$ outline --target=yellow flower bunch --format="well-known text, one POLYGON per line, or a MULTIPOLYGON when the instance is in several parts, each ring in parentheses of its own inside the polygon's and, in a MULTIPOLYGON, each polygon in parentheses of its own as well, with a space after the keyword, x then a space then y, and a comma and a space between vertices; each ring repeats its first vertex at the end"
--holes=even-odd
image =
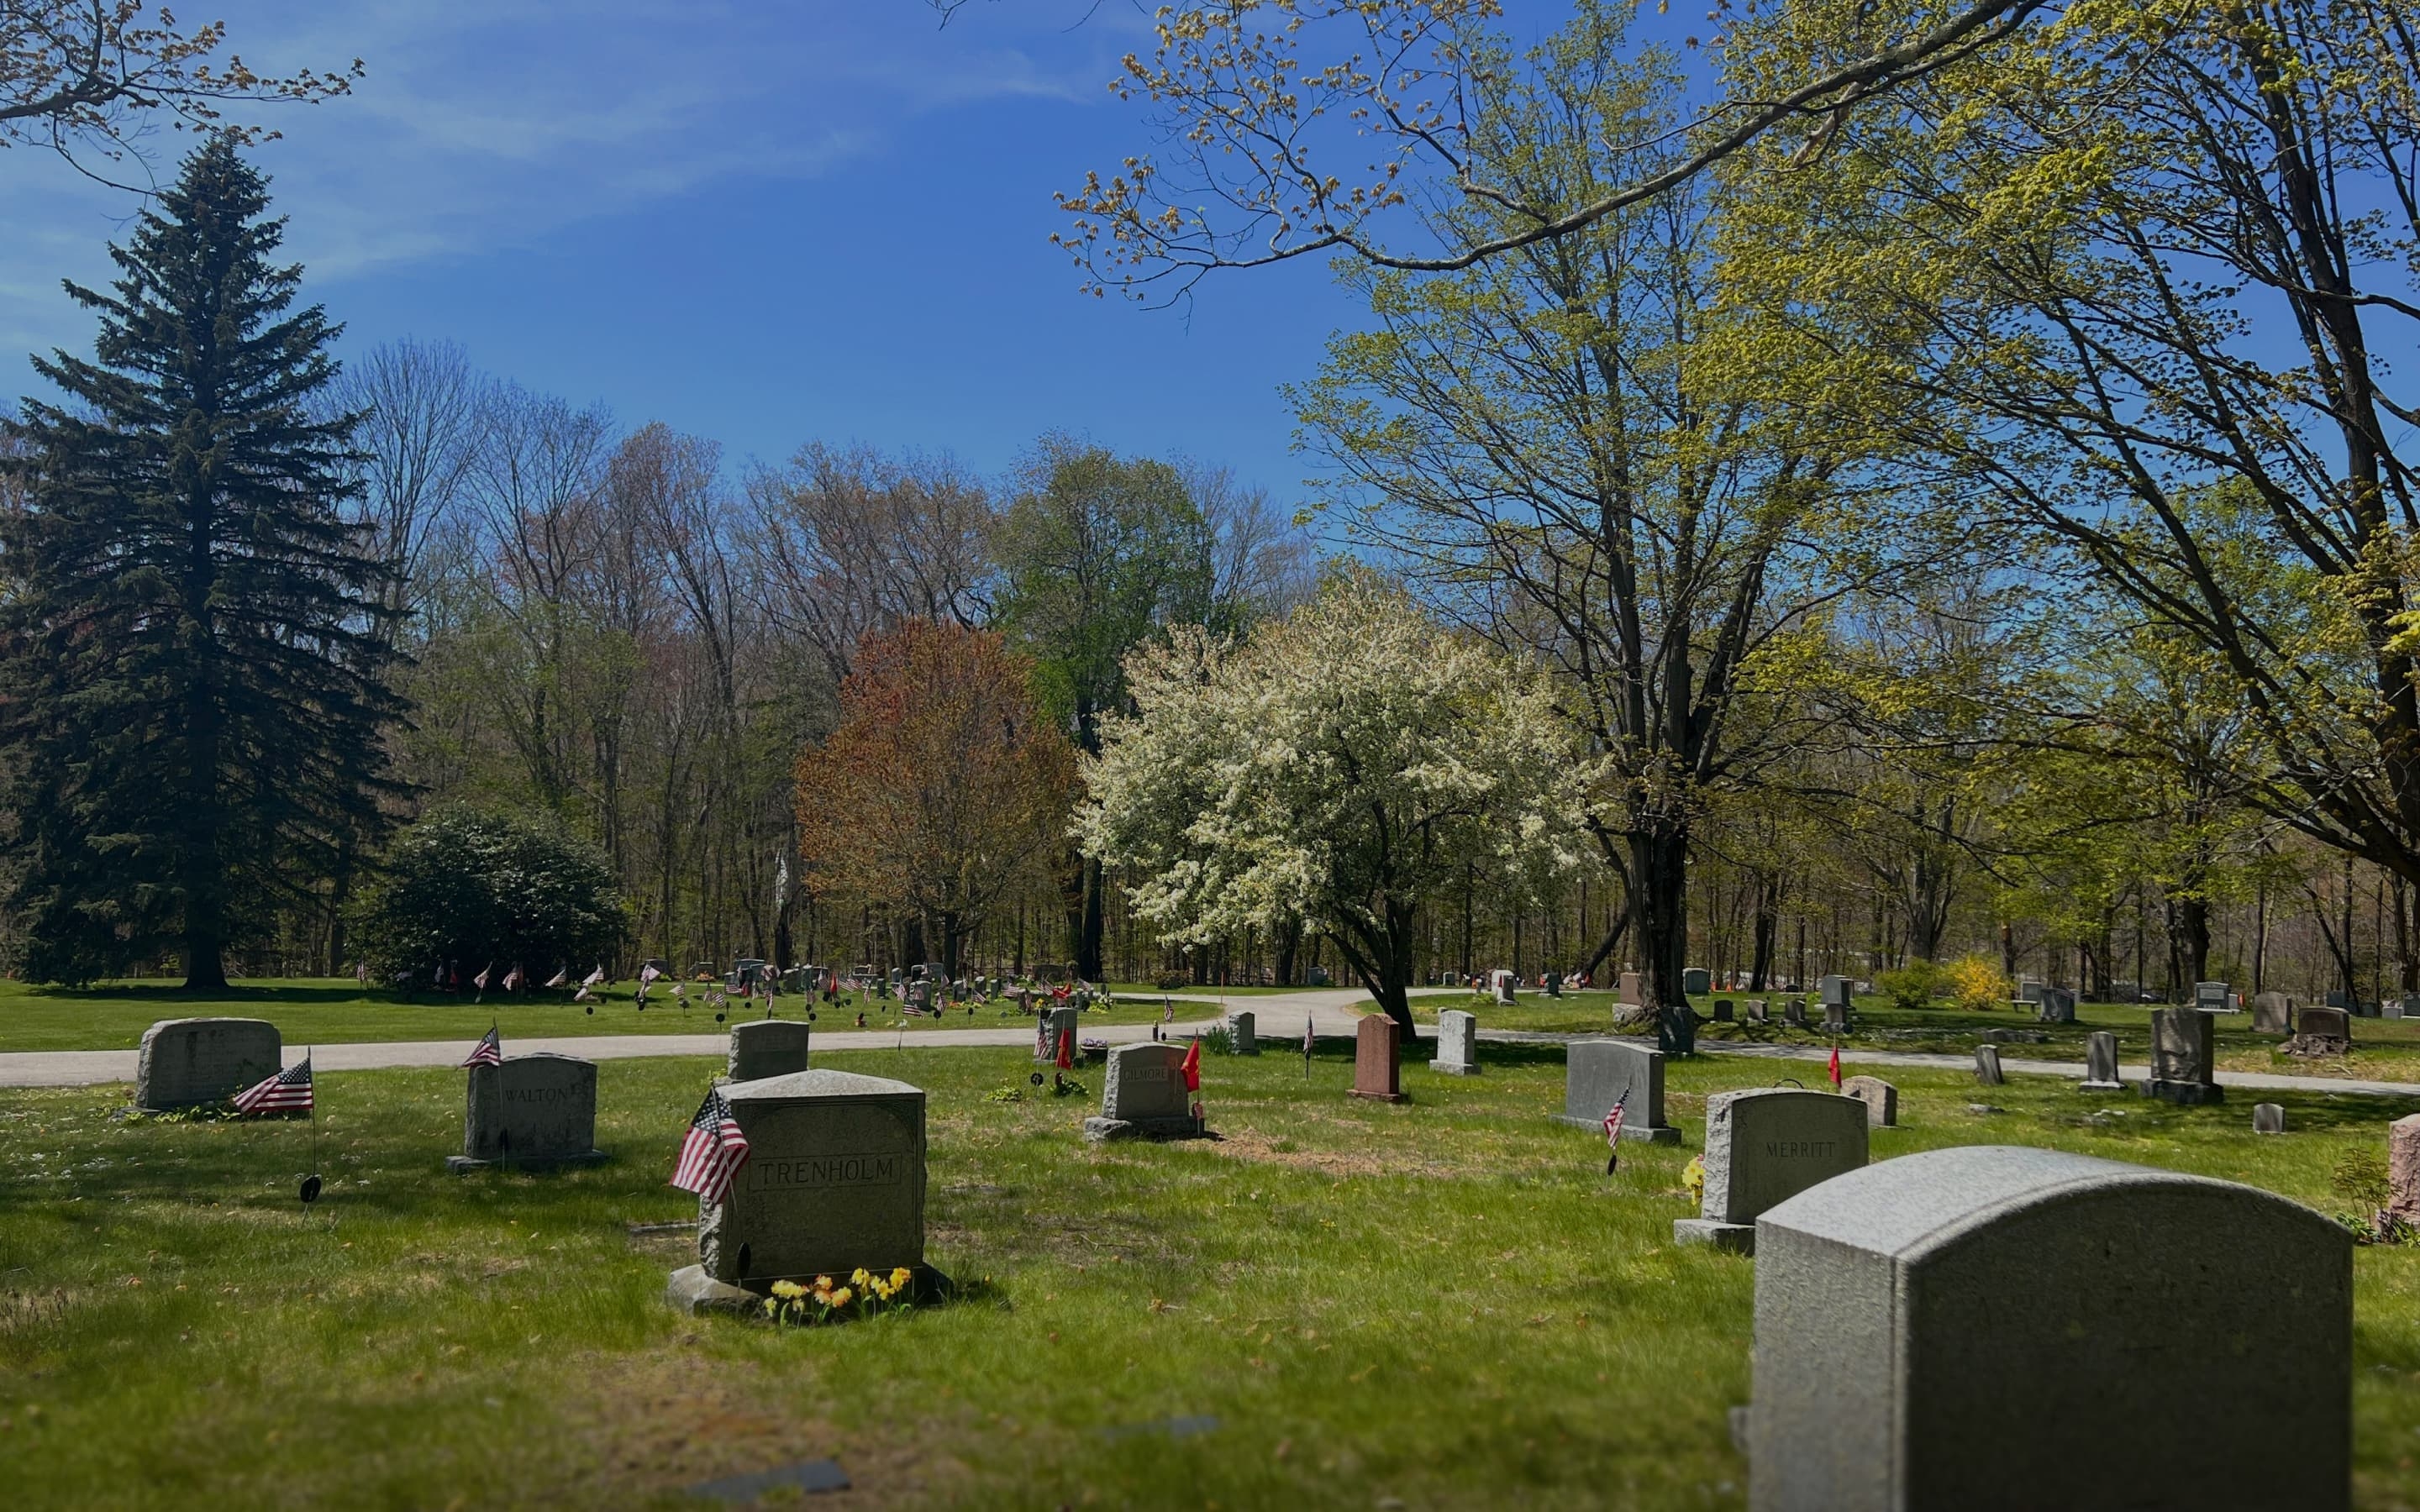
POLYGON ((1701 1204, 1706 1177, 1702 1156, 1693 1156, 1683 1173, 1683 1183, 1691 1199, 1701 1204))
POLYGON ((807 1296, 807 1288, 799 1283, 786 1280, 781 1280, 774 1283, 771 1289, 775 1296, 786 1300, 795 1300, 807 1296))

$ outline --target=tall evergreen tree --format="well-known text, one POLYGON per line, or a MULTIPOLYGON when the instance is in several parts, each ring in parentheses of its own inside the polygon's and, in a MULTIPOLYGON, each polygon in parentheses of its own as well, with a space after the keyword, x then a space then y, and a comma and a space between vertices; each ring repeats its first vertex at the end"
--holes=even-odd
POLYGON ((371 612, 389 573, 343 514, 354 417, 315 418, 313 398, 336 374, 326 348, 338 332, 317 305, 290 314, 302 270, 272 263, 286 223, 268 218, 266 182, 223 136, 198 148, 114 258, 120 271, 110 293, 66 285, 101 323, 92 362, 60 351, 33 364, 70 402, 25 402, 19 425, 27 508, 0 526, 10 598, 0 614, 0 742, 10 755, 12 891, 29 979, 76 981, 176 949, 192 991, 224 986, 225 953, 328 875, 341 838, 379 833, 381 795, 392 790, 380 728, 400 713, 371 612))

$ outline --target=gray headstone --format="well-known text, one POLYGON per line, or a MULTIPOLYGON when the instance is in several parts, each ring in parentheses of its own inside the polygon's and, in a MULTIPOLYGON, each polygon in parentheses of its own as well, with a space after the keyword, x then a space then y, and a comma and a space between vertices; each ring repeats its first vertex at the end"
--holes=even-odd
POLYGON ((1683 975, 1683 991, 1685 995, 1693 996, 1707 995, 1711 990, 1711 973, 1705 968, 1685 968, 1683 975))
POLYGON ((2223 1102, 2223 1090, 2214 1081, 2213 1027, 2207 1014, 2199 1009, 2157 1009, 2151 1013, 2152 1057, 2151 1077, 2145 1087, 2146 1094, 2182 1105, 2223 1102))
POLYGON ((1614 1040, 1582 1040, 1567 1046, 1566 1102, 1561 1121, 1597 1131, 1616 1102, 1627 1097, 1621 1136, 1660 1143, 1679 1143, 1680 1130, 1665 1123, 1663 1091, 1664 1058, 1660 1052, 1614 1040))
POLYGON ((1873 1076, 1861 1074, 1850 1077, 1842 1084, 1842 1094, 1862 1101, 1867 1106, 1869 1127, 1896 1127, 1897 1089, 1893 1084, 1873 1076))
POLYGON ((1446 1074, 1466 1075, 1479 1074, 1480 1067, 1476 1060, 1476 1019, 1471 1013, 1462 1011, 1447 1010, 1438 1014, 1437 1053, 1431 1064, 1433 1070, 1446 1074))
POLYGON ((845 1276, 860 1266, 879 1273, 923 1266, 924 1247, 925 1093, 908 1083, 817 1068, 785 1076, 732 1084, 723 1090, 751 1149, 728 1193, 720 1203, 701 1203, 699 1256, 706 1278, 764 1292, 776 1280, 811 1280, 819 1273, 845 1276))
POLYGON ((1754 1252, 1756 1219, 1768 1209, 1807 1189, 1867 1164, 1869 1107, 1858 1098, 1792 1088, 1758 1088, 1709 1096, 1703 1162, 1705 1177, 1699 1217, 1675 1221, 1675 1242, 1705 1242, 1748 1254, 1754 1252))
POLYGON ((2043 995, 2048 984, 2037 978, 2026 977, 2019 980, 2016 1000, 2039 1005, 2044 1001, 2043 995))
POLYGON ((1846 1002, 1826 1002, 1824 1006, 1824 1026, 1827 1031, 1845 1032, 1849 1026, 1850 1007, 1846 1002))
POLYGON ((2045 985, 2040 990, 2040 995, 2037 999, 2040 1006, 2037 1021, 2047 1024, 2071 1024, 2075 1022, 2076 1000, 2074 993, 2062 987, 2045 985))
POLYGON ((1102 1111, 1103 1118, 1127 1122, 1141 1123, 1168 1119, 1189 1119, 1190 1101, 1180 1072, 1186 1051, 1171 1041, 1131 1043, 1114 1047, 1109 1052, 1102 1111))
POLYGON ((1235 1011, 1230 1014, 1228 1025, 1233 1054, 1245 1056, 1258 1056, 1255 1012, 1249 1011, 1235 1011))
POLYGON ((1785 1024, 1796 1027, 1807 1027, 1805 1003, 1800 998, 1792 997, 1785 1000, 1783 1015, 1785 1024))
POLYGON ((1617 1002, 1629 1005, 1643 1005, 1643 978, 1639 972, 1622 972, 1618 979, 1617 1002))
POLYGON ((499 1165, 535 1166, 592 1163, 606 1158, 594 1145, 597 1072, 594 1063, 569 1056, 543 1052, 505 1057, 500 1064, 471 1066, 467 1079, 463 1150, 446 1163, 457 1173, 499 1165))
POLYGON ((2113 1031, 2094 1031, 2087 1038, 2086 1073, 2083 1088, 2087 1090, 2118 1090, 2123 1087, 2119 1077, 2117 1037, 2113 1031))
POLYGON ((1838 975, 1829 975, 1819 980, 1819 1001, 1827 1005, 1836 1003, 1845 1006, 1850 1004, 1853 985, 1850 979, 1838 975))
POLYGON ((2282 992, 2267 991, 2256 995, 2252 1004, 2253 1015, 2252 1028, 2257 1033, 2281 1035, 2292 1032, 2293 1024, 2292 1000, 2282 992))
POLYGON ((2201 981, 2195 984, 2194 1007, 2202 1011, 2226 1011, 2232 1009, 2229 984, 2223 981, 2201 981))
POLYGON ((2350 995, 2340 989, 2332 989, 2323 995, 2323 1005, 2330 1009, 2343 1010, 2348 1011, 2351 1010, 2353 1001, 2350 995))
POLYGON ((1069 1054, 1074 1057, 1081 1011, 1074 1007, 1055 1007, 1044 1011, 1040 1037, 1037 1042, 1036 1058, 1045 1062, 1055 1062, 1059 1057, 1060 1044, 1063 1038, 1066 1041, 1069 1054))
POLYGON ((2285 1111, 2281 1104, 2263 1103, 2256 1104, 2253 1110, 2253 1129, 2256 1134, 2276 1134, 2284 1133, 2286 1128, 2285 1111))
POLYGON ((147 1111, 167 1111, 219 1103, 282 1069, 282 1043, 278 1029, 267 1021, 237 1018, 188 1018, 153 1023, 143 1035, 138 1053, 135 1106, 147 1111))
POLYGON ((2389 1211, 2409 1222, 2420 1223, 2420 1114, 2412 1114, 2391 1123, 2388 1132, 2389 1211))
POLYGON ((1980 1086, 2003 1086, 2005 1080, 2001 1067, 1998 1046, 1990 1044, 1977 1046, 1975 1053, 1976 1076, 1980 1086))
POLYGON ((1994 1512, 2047 1508, 2345 1509, 2350 1501, 2351 1241, 2346 1231, 2297 1203, 2247 1186, 2037 1149, 1963 1146, 1884 1161, 1807 1191, 1765 1212, 1758 1227, 1748 1504, 1756 1512, 1913 1508, 1994 1512), (2211 1402, 2263 1402, 2257 1431, 2213 1431, 2211 1402), (2244 1276, 2291 1278, 2279 1287, 2244 1287, 2244 1276))
POLYGON ((2388 998, 2382 1006, 2382 1017, 2399 1019, 2409 1016, 2420 1017, 2420 997, 2407 997, 2388 998))
POLYGON ((1734 1002, 1730 999, 1717 999, 1714 1006, 1713 1018, 1714 1022, 1728 1023, 1734 1021, 1734 1002))
POLYGON ((1513 974, 1510 970, 1498 969, 1491 974, 1491 985, 1494 1001, 1500 1005, 1510 1005, 1515 1001, 1513 974))
POLYGON ((2325 1056, 2345 1054, 2350 1047, 2350 1017, 2345 1010, 2335 1008, 2312 1008, 2304 1010, 2299 1013, 2296 1032, 2284 1048, 2294 1054, 2325 1056))
POLYGON ((1747 1001, 1745 1011, 1747 1023, 1761 1025, 1769 1023, 1769 1005, 1766 999, 1751 999, 1747 1001))
POLYGON ((811 1026, 803 1022, 782 1020, 761 1020, 733 1025, 727 1055, 727 1073, 732 1081, 750 1081, 808 1070, 811 1026))

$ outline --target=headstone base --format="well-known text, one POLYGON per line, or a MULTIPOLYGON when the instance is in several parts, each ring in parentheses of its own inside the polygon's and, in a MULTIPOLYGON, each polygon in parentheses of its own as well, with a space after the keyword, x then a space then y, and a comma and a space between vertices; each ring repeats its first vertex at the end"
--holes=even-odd
MULTIPOLYGON (((693 1316, 718 1312, 757 1319, 765 1319, 764 1304, 770 1291, 761 1292, 717 1280, 706 1273, 703 1265, 690 1265, 670 1273, 665 1295, 667 1303, 677 1310, 693 1316)), ((930 1266, 916 1266, 908 1292, 918 1305, 946 1300, 955 1292, 955 1284, 944 1273, 930 1266)))
POLYGON ((1094 1116, 1086 1118, 1082 1127, 1083 1137, 1089 1142, 1101 1143, 1121 1140, 1144 1139, 1159 1141, 1210 1137, 1205 1122, 1190 1118, 1172 1119, 1120 1119, 1094 1116))
MULTIPOLYGON (((1651 1127, 1625 1121, 1621 1130, 1621 1136, 1627 1140, 1637 1140, 1654 1144, 1678 1144, 1682 1142, 1682 1131, 1676 1126, 1651 1127)), ((1557 1114, 1552 1116, 1556 1120, 1575 1127, 1602 1133, 1603 1121, 1557 1114)))
POLYGON ((1674 1221, 1673 1235, 1676 1245, 1705 1244, 1721 1251, 1753 1257, 1755 1250, 1755 1226, 1751 1224, 1734 1224, 1707 1219, 1682 1219, 1674 1221))
POLYGON ((1439 1060, 1432 1060, 1429 1067, 1433 1072, 1442 1074, 1469 1076, 1481 1074, 1481 1066, 1476 1063, 1461 1063, 1439 1060))
POLYGON ((2144 1095, 2179 1105, 2202 1105, 2218 1103, 2224 1102, 2224 1088, 2218 1085, 2196 1082, 2155 1080, 2144 1083, 2144 1095))
POLYGON ((2080 1084, 2080 1089, 2088 1092, 2117 1092, 2125 1090, 2122 1082, 2086 1080, 2080 1084))
POLYGON ((551 1156, 489 1160, 458 1155, 447 1157, 445 1163, 448 1173, 459 1175, 499 1168, 527 1169, 532 1170, 566 1166, 582 1166, 604 1163, 612 1158, 605 1152, 595 1149, 582 1152, 551 1156))
POLYGON ((1350 1088, 1347 1096, 1392 1103, 1402 1103, 1410 1101, 1410 1094, 1399 1091, 1390 1093, 1388 1092, 1350 1088))

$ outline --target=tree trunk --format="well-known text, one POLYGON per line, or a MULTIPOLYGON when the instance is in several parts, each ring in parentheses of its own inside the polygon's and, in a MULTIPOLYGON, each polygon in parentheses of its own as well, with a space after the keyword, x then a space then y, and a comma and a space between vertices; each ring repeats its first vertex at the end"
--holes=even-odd
POLYGON ((1102 891, 1104 877, 1100 860, 1087 858, 1082 871, 1082 915, 1077 952, 1076 974, 1082 980, 1104 981, 1102 953, 1104 924, 1102 891))
POLYGON ((2177 901, 2174 926, 2177 932, 2179 959, 2186 974, 2186 991, 2192 991, 2191 984, 2206 980, 2211 940, 2208 902, 2200 896, 2187 896, 2177 901))
POLYGON ((1655 831, 1633 831, 1627 838, 1633 890, 1629 901, 1638 935, 1638 949, 1643 967, 1645 1005, 1655 1013, 1659 1050, 1668 1055, 1694 1054, 1696 1018, 1683 991, 1687 945, 1686 895, 1687 833, 1677 825, 1655 831))

